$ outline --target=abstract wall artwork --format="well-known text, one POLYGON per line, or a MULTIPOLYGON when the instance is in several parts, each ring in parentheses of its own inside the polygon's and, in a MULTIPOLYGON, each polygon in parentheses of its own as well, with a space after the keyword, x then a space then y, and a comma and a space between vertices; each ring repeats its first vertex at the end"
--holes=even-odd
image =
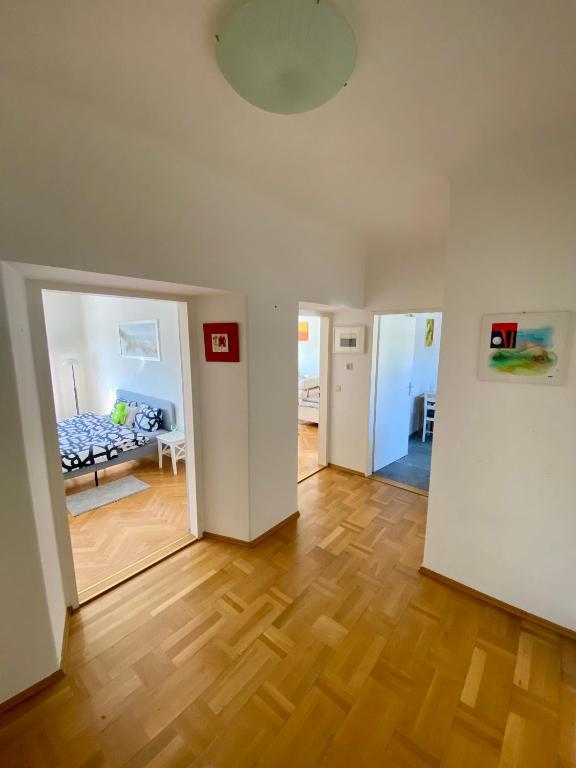
POLYGON ((124 357, 153 361, 160 361, 160 353, 158 331, 158 320, 150 321, 138 321, 122 322, 118 324, 119 338, 119 345, 120 355, 124 357))
POLYGON ((435 322, 433 318, 427 318, 425 326, 425 337, 424 341, 425 347, 432 347, 434 338, 434 324, 435 322))
POLYGON ((298 341, 309 341, 309 325, 308 321, 298 321, 298 341))
POLYGON ((206 361, 217 362, 240 362, 239 345, 239 338, 238 323, 204 323, 203 328, 206 361))
POLYGON ((364 353, 365 326, 359 326, 343 327, 334 327, 334 342, 333 349, 334 353, 364 353))
POLYGON ((562 384, 566 368, 566 348, 570 316, 570 312, 528 313, 485 315, 482 319, 480 349, 478 365, 478 376, 481 380, 517 383, 562 384))

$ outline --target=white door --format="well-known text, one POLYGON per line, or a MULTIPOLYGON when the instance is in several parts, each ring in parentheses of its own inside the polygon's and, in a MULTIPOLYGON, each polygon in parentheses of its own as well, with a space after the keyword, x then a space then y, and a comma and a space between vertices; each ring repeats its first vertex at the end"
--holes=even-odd
POLYGON ((374 426, 374 453, 373 472, 407 455, 408 447, 412 397, 412 388, 411 379, 413 367, 416 320, 416 316, 402 315, 383 315, 378 318, 377 329, 377 355, 376 362, 374 426))

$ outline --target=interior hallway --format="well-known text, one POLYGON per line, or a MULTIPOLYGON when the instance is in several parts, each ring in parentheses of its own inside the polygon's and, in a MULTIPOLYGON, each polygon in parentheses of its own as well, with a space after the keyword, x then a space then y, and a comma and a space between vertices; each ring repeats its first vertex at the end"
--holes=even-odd
POLYGON ((253 550, 213 541, 200 541, 89 604, 72 617, 65 679, 0 718, 0 764, 5 768, 124 766, 247 768, 251 766, 362 767, 385 766, 457 768, 568 768, 576 763, 574 724, 576 677, 576 642, 418 574, 425 534, 426 498, 329 467, 299 486, 300 521, 289 524, 253 550))

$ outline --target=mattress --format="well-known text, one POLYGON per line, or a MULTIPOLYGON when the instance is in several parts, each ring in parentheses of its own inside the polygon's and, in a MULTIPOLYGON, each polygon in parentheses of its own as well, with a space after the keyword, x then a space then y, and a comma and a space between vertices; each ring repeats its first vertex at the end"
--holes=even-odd
POLYGON ((112 423, 109 416, 100 416, 91 412, 87 412, 62 421, 57 424, 61 458, 62 472, 65 473, 109 461, 118 457, 120 453, 132 450, 149 442, 151 437, 136 430, 112 423))

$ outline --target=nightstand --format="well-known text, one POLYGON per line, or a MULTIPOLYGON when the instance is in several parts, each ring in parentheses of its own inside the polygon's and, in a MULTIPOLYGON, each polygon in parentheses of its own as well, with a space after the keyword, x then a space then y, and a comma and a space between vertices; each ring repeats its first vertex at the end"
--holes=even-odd
POLYGON ((173 474, 177 475, 177 461, 180 459, 185 459, 186 451, 186 445, 184 433, 177 431, 173 431, 157 436, 159 468, 163 468, 163 455, 171 455, 173 474))

